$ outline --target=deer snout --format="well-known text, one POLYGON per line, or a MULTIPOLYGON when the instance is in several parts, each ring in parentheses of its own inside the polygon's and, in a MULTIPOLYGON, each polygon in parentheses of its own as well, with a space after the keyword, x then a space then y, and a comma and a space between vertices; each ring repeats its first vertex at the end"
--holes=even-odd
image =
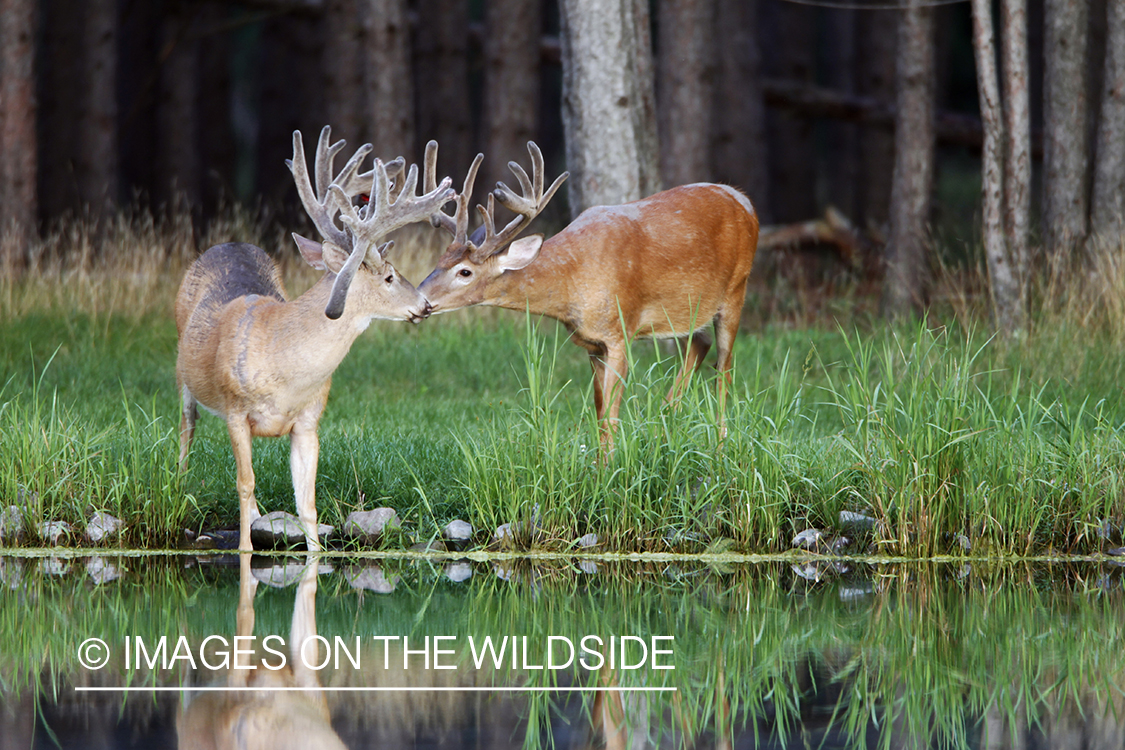
POLYGON ((420 311, 412 311, 409 319, 412 323, 417 324, 422 320, 430 316, 433 308, 427 299, 420 311))

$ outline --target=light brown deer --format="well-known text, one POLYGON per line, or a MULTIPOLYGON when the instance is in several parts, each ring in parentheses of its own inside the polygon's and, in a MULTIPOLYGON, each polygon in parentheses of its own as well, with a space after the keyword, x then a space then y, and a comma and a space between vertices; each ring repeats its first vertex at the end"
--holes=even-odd
POLYGON ((319 447, 317 428, 331 386, 331 376, 357 338, 374 318, 417 321, 429 315, 428 302, 384 257, 392 243, 377 245, 392 230, 427 218, 455 196, 448 178, 420 196, 415 195, 419 171, 412 165, 403 184, 392 191, 387 166, 376 159, 373 170, 362 175, 357 172, 371 145, 362 146, 334 179, 331 175, 333 159, 345 143, 329 145, 330 131, 325 127, 318 142, 315 165, 316 191, 310 183, 300 132, 293 133, 294 155, 289 165, 303 205, 324 241, 318 243, 293 234, 305 262, 326 273, 309 291, 288 302, 277 267, 261 249, 244 243, 229 243, 210 248, 192 264, 183 281, 175 305, 179 344, 176 373, 182 401, 180 468, 185 469, 199 404, 226 421, 235 458, 240 509, 240 550, 251 550, 250 525, 260 515, 255 497, 251 452, 251 436, 290 436, 292 477, 298 515, 305 529, 307 549, 319 550, 315 488, 319 447), (370 192, 369 204, 358 210, 350 204, 352 196, 370 192), (347 230, 335 225, 338 214, 347 230))
MULTIPOLYGON (((515 239, 546 205, 568 175, 562 174, 544 191, 543 157, 531 142, 532 178, 515 161, 508 164, 521 185, 521 196, 502 183, 488 197, 487 208, 477 205, 484 224, 468 238, 468 204, 481 155, 474 161, 458 199, 454 217, 439 211, 430 219, 455 237, 431 274, 418 286, 436 314, 480 303, 554 317, 567 327, 574 342, 588 351, 594 374, 594 396, 603 449, 611 452, 626 371, 628 342, 637 337, 682 338, 683 365, 667 397, 674 403, 710 348, 711 338, 705 327, 713 322, 717 337, 719 420, 723 432, 725 397, 730 377, 731 354, 757 245, 759 222, 750 201, 740 191, 725 185, 699 183, 677 187, 629 204, 589 208, 562 231, 545 241, 541 234, 515 239), (501 230, 495 228, 494 199, 518 215, 501 230)), ((426 190, 435 183, 437 143, 426 146, 426 190)))

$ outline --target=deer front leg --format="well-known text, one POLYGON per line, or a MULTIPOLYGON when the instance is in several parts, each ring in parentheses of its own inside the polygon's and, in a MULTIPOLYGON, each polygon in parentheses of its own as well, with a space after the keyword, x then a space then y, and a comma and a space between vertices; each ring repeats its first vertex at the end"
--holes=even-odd
POLYGON ((704 331, 697 331, 687 338, 677 340, 683 359, 683 364, 666 398, 669 405, 675 408, 682 397, 693 374, 698 370, 711 346, 711 337, 704 331))
POLYGON ((260 515, 254 493, 255 479, 252 464, 251 431, 247 415, 229 415, 227 423, 236 464, 236 481, 239 500, 240 517, 239 551, 248 552, 253 550, 251 539, 251 525, 260 515))
POLYGON ((298 423, 293 429, 290 435, 291 445, 291 469, 297 512, 305 531, 307 551, 316 552, 321 550, 318 534, 318 519, 315 498, 315 487, 319 450, 319 443, 315 425, 311 429, 298 423))

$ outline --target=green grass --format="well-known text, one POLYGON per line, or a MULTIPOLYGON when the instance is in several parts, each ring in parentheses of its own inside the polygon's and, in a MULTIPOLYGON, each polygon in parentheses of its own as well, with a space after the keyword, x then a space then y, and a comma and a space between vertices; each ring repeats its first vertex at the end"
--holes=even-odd
MULTIPOLYGON (((1101 289, 1067 287, 1056 273, 1039 291, 1032 331, 1013 341, 992 341, 971 304, 949 310, 948 321, 890 325, 861 317, 797 329, 779 320, 743 332, 736 343, 734 382, 725 441, 718 435, 713 370, 707 365, 675 410, 663 401, 680 360, 666 346, 636 342, 613 456, 599 458, 587 356, 555 324, 493 310, 468 310, 413 326, 379 322, 360 338, 337 372, 321 428, 318 504, 323 521, 338 526, 352 509, 394 506, 405 526, 395 545, 433 539, 450 519, 466 519, 478 529, 475 545, 487 545, 499 524, 513 523, 515 549, 571 550, 581 535, 595 533, 603 551, 779 552, 809 525, 836 535, 842 509, 874 517, 875 529, 852 540, 849 552, 906 556, 971 555, 1084 554, 1118 546, 1125 516, 1122 376, 1125 372, 1125 305, 1114 294, 1121 271, 1107 263, 1101 289)), ((170 306, 188 251, 182 247, 135 262, 160 236, 160 227, 119 228, 109 237, 124 260, 45 266, 25 278, 0 281, 0 506, 19 504, 30 527, 48 519, 80 524, 96 510, 124 518, 128 530, 117 545, 171 546, 189 529, 235 524, 234 465, 224 424, 203 414, 186 475, 177 474, 178 406, 173 386, 176 337, 170 306)), ((254 441, 257 494, 263 509, 293 511, 286 439, 254 441)), ((294 293, 309 285, 312 275, 292 267, 292 250, 281 252, 294 293)), ((425 267, 428 249, 419 245, 399 265, 425 267)))

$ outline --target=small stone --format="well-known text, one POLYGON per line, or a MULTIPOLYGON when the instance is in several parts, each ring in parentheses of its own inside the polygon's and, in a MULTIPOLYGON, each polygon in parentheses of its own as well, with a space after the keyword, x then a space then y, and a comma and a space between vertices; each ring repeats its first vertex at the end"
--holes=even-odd
POLYGON ((17 590, 23 583, 23 564, 19 559, 0 557, 0 584, 11 590, 17 590))
MULTIPOLYGON (((251 524, 251 541, 256 548, 262 548, 280 546, 295 546, 305 543, 305 530, 300 520, 292 514, 282 511, 275 511, 259 517, 251 524)), ((333 527, 323 524, 318 524, 318 536, 322 540, 331 535, 333 527)))
POLYGON ((792 546, 807 549, 813 549, 818 546, 822 537, 822 532, 816 529, 810 528, 798 533, 792 540, 792 546))
POLYGON ((40 570, 46 575, 60 577, 66 574, 70 568, 70 564, 66 559, 55 557, 41 559, 39 563, 40 570))
POLYGON ((119 579, 123 576, 123 572, 121 568, 106 558, 101 556, 96 556, 88 559, 86 565, 87 573, 96 585, 100 585, 106 583, 119 579))
POLYGON ((71 525, 64 521, 50 521, 39 524, 38 530, 39 537, 47 541, 53 546, 57 546, 61 538, 70 535, 72 531, 71 525))
POLYGON ((840 536, 833 539, 828 546, 831 554, 841 555, 847 549, 851 542, 849 538, 845 536, 840 536))
POLYGON ((588 533, 580 537, 576 542, 577 546, 581 548, 590 548, 595 547, 599 544, 599 539, 596 533, 588 533))
POLYGON ((839 599, 843 602, 855 601, 873 594, 873 587, 869 584, 864 586, 854 587, 841 587, 838 592, 839 599))
POLYGON ((578 563, 578 568, 585 574, 590 575, 594 575, 598 573, 598 567, 596 562, 592 560, 580 560, 578 563))
POLYGON ((1120 547, 1108 550, 1106 554, 1112 556, 1125 556, 1125 547, 1120 547))
POLYGON ((444 538, 451 541, 466 541, 471 539, 474 530, 471 524, 461 520, 453 520, 444 528, 443 533, 444 538))
POLYGON ((791 565, 793 572, 800 577, 810 581, 819 582, 821 578, 821 572, 818 566, 811 563, 801 565, 791 565))
POLYGON ((971 549, 971 543, 968 537, 963 534, 958 533, 955 538, 957 542, 964 552, 969 552, 971 549))
POLYGON ((838 517, 840 526, 852 530, 853 532, 863 532, 872 531, 875 527, 877 522, 876 519, 865 514, 846 510, 841 510, 838 517))
POLYGON ((98 543, 118 534, 124 525, 121 520, 109 514, 101 512, 97 512, 91 517, 86 526, 86 538, 92 543, 98 543))
MULTIPOLYGON (((308 568, 308 563, 296 560, 281 562, 272 562, 268 565, 252 567, 252 574, 256 580, 274 588, 286 588, 300 581, 308 568)), ((317 575, 326 575, 332 573, 332 566, 326 562, 318 562, 317 575)))
POLYGON ((8 507, 2 512, 0 512, 0 542, 6 541, 13 542, 17 542, 23 538, 24 534, 24 527, 23 514, 17 506, 13 505, 8 507))
POLYGON ((493 542, 510 542, 514 540, 514 531, 511 523, 506 523, 498 526, 493 535, 493 542))
POLYGON ((376 566, 357 568, 350 568, 344 572, 345 578, 354 589, 370 591, 380 594, 390 594, 396 589, 397 577, 388 580, 383 571, 376 566))
POLYGON ((378 508, 370 511, 354 511, 348 515, 343 528, 344 535, 350 538, 354 538, 368 544, 378 541, 385 531, 401 526, 395 510, 391 508, 378 508))
POLYGON ((426 542, 421 542, 411 545, 410 550, 414 552, 429 553, 435 552, 437 553, 449 551, 444 541, 437 539, 426 542))
POLYGON ((456 583, 462 582, 468 579, 472 576, 473 570, 472 566, 468 563, 464 562, 455 562, 446 566, 445 571, 445 575, 452 581, 456 583))

